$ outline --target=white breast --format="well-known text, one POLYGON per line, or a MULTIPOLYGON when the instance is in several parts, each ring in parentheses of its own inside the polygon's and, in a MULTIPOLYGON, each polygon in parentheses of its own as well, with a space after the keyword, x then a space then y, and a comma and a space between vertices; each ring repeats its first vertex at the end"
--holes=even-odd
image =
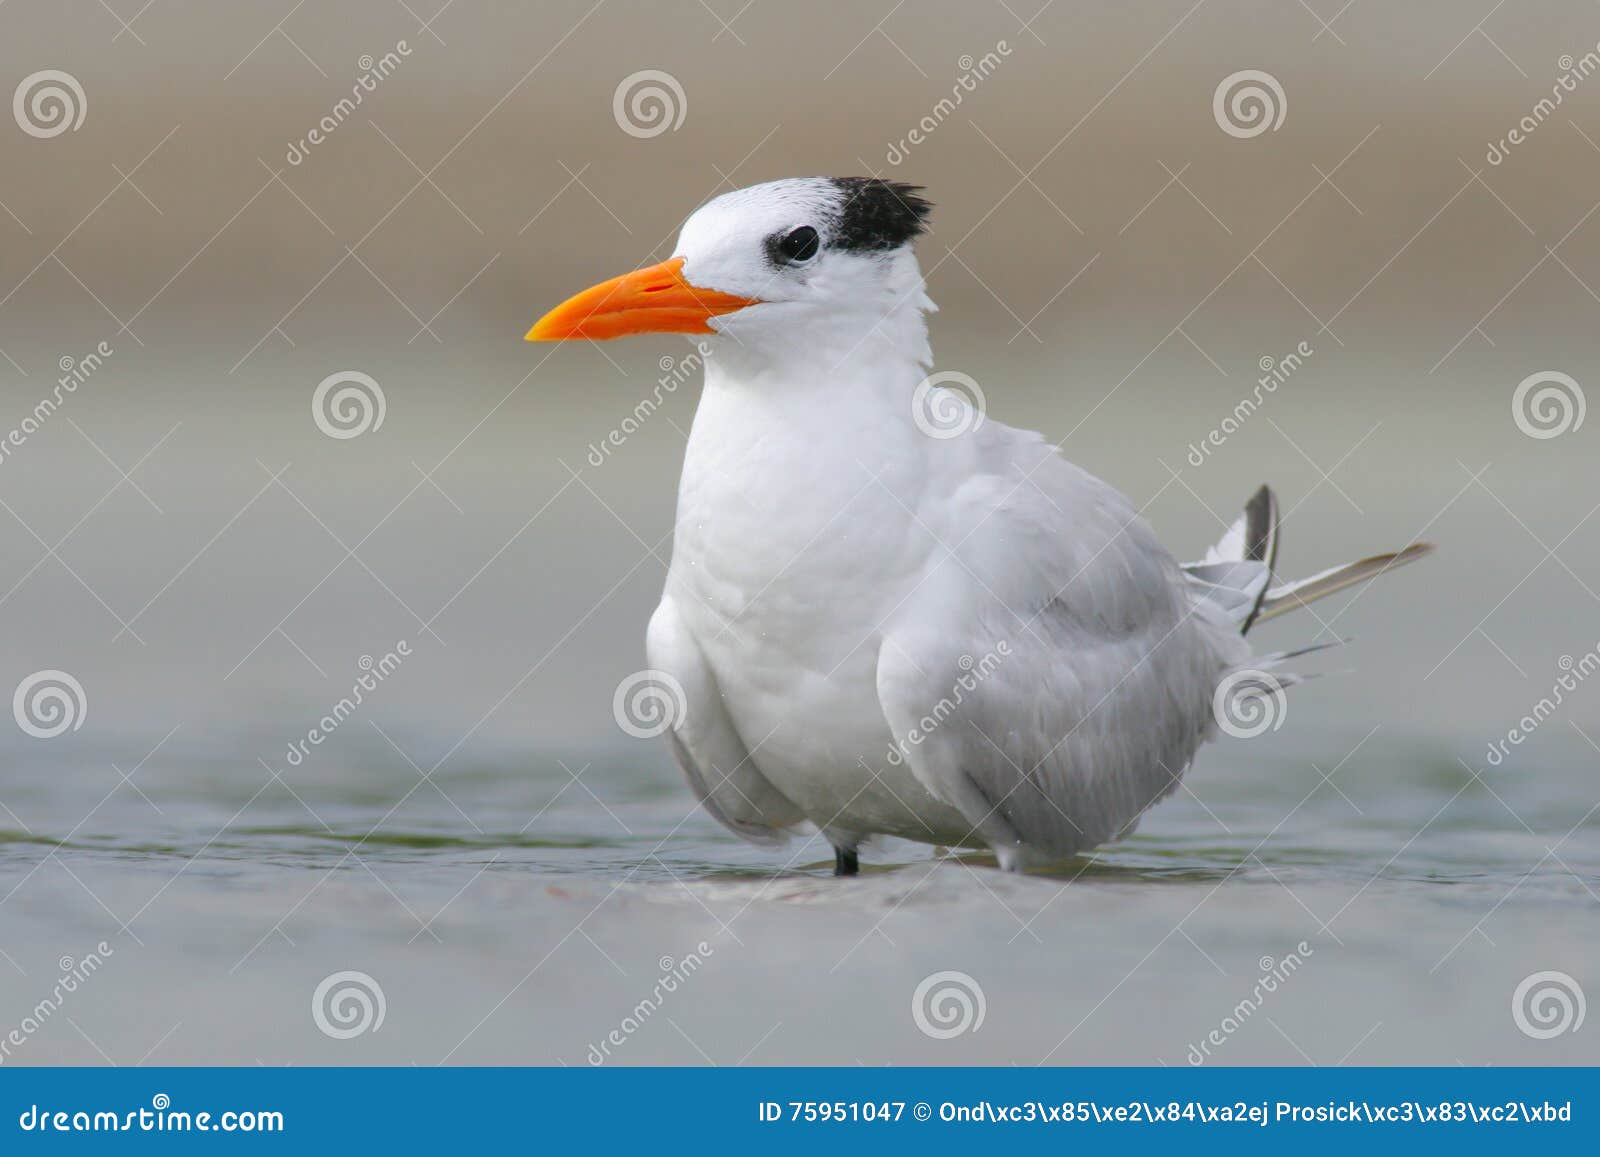
POLYGON ((893 738, 878 701, 876 675, 882 625, 941 555, 924 452, 906 439, 920 437, 903 416, 861 405, 835 406, 827 395, 852 388, 848 383, 729 382, 712 367, 694 424, 681 483, 675 545, 668 587, 719 682, 729 714, 762 773, 818 825, 930 838, 929 819, 960 834, 969 828, 888 758, 893 738))

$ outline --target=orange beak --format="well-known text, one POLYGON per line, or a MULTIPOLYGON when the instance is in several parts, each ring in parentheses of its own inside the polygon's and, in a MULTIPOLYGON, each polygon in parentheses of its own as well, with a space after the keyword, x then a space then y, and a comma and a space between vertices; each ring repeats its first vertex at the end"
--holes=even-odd
POLYGON ((702 334, 715 332, 708 323, 710 318, 756 304, 758 300, 695 287, 682 276, 683 257, 674 258, 601 283, 579 293, 546 314, 525 334, 525 341, 549 341, 579 338, 602 340, 639 333, 671 333, 702 334))

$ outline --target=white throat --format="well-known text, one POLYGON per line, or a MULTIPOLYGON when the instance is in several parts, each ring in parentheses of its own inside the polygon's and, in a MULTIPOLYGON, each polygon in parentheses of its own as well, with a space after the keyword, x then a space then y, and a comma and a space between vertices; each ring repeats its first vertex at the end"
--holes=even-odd
POLYGON ((927 372, 932 360, 925 314, 937 308, 928 297, 915 255, 908 248, 874 258, 874 276, 857 284, 840 286, 823 301, 775 302, 750 308, 748 316, 732 315, 716 320, 717 335, 698 339, 705 354, 707 393, 727 388, 794 394, 847 388, 888 398, 897 395, 909 406, 910 392, 927 372))

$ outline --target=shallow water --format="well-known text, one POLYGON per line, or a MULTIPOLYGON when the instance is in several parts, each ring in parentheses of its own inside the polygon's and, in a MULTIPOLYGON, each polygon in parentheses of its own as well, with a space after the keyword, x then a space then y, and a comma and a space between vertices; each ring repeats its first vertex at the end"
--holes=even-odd
POLYGON ((951 856, 892 840, 870 850, 860 879, 834 880, 826 845, 800 839, 782 853, 744 847, 699 813, 654 744, 461 767, 432 781, 375 747, 356 765, 285 769, 280 779, 214 758, 153 759, 124 783, 106 760, 63 762, 8 794, 6 805, 29 824, 0 834, 6 961, 0 961, 0 1006, 17 1022, 53 989, 60 956, 80 960, 105 940, 104 965, 7 1058, 17 1063, 851 1063, 1558 1063, 1596 1060, 1592 1032, 1535 1041, 1515 1027, 1510 994, 1527 974, 1557 968, 1594 990, 1600 817, 1583 815, 1590 768, 1575 735, 1568 764, 1474 777, 1462 763, 1424 743, 1313 732, 1290 740, 1280 734, 1209 749, 1181 792, 1124 843, 1035 876, 1006 876, 984 855, 951 856), (323 1035, 310 1012, 318 981, 344 969, 368 974, 385 995, 382 1026, 347 1041, 323 1035), (982 992, 982 1023, 946 1040, 918 1031, 912 995, 923 978, 953 969, 982 992))

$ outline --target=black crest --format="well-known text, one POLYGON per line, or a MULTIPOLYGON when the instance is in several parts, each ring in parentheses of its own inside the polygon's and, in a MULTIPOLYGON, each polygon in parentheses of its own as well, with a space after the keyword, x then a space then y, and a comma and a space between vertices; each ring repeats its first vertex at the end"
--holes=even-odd
POLYGON ((923 187, 875 178, 846 177, 831 179, 842 195, 838 220, 829 242, 830 247, 848 250, 888 250, 900 247, 923 233, 933 204, 922 196, 923 187))

